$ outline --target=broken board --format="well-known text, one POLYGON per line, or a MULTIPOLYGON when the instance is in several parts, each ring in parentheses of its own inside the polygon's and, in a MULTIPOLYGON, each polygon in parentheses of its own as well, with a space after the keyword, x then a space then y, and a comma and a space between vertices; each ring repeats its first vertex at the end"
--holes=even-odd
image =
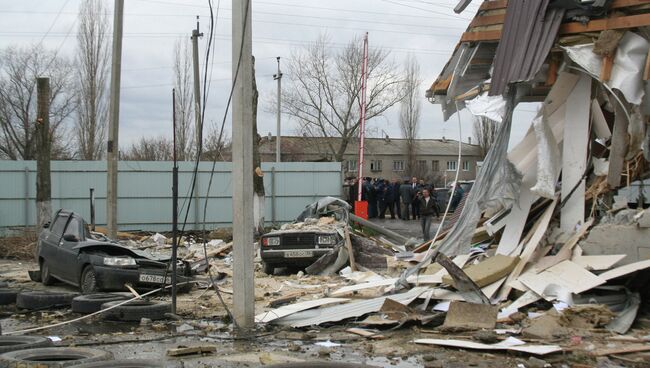
POLYGON ((257 315, 255 318, 255 323, 267 323, 277 319, 285 317, 289 315, 309 309, 331 304, 346 302, 350 300, 346 298, 324 298, 322 299, 312 300, 293 304, 274 309, 257 315))
POLYGON ((460 340, 426 339, 417 339, 413 342, 417 344, 433 345, 459 348, 464 349, 487 350, 508 350, 527 353, 537 355, 544 355, 562 351, 561 347, 557 345, 512 345, 499 343, 490 345, 491 344, 485 344, 472 341, 460 340))
POLYGON ((606 279, 597 276, 581 267, 575 263, 567 260, 560 263, 538 274, 532 270, 521 275, 518 280, 531 290, 548 300, 554 300, 556 296, 544 294, 548 287, 553 285, 570 292, 578 294, 603 284, 606 283, 606 279))
POLYGON ((650 260, 641 261, 625 265, 605 272, 599 275, 599 277, 607 281, 613 279, 620 277, 625 276, 634 272, 640 271, 645 269, 650 268, 650 260))

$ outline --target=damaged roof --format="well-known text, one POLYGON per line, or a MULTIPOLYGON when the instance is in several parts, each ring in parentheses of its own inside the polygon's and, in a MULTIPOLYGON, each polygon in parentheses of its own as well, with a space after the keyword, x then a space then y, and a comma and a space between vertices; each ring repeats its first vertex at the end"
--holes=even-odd
POLYGON ((570 0, 543 0, 539 1, 523 0, 510 2, 506 0, 486 0, 480 6, 475 17, 461 37, 454 52, 438 77, 427 91, 426 96, 433 103, 441 103, 445 120, 459 108, 464 107, 463 102, 489 90, 490 95, 502 95, 508 83, 519 81, 529 81, 529 86, 521 101, 542 101, 556 80, 558 68, 562 60, 561 50, 556 46, 592 43, 603 30, 632 29, 650 25, 650 0, 601 0, 589 2, 570 0))

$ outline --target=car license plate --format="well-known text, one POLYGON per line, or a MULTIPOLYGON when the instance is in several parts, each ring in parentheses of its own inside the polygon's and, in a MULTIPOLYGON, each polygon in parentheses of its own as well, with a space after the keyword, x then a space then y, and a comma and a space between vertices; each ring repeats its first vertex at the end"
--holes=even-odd
POLYGON ((285 251, 284 255, 286 259, 287 258, 308 258, 313 256, 313 252, 311 251, 285 251))
MULTIPOLYGON (((163 284, 164 282, 164 276, 160 275, 140 274, 139 279, 140 282, 163 284)), ((168 276, 167 279, 167 283, 171 282, 170 278, 168 276)))

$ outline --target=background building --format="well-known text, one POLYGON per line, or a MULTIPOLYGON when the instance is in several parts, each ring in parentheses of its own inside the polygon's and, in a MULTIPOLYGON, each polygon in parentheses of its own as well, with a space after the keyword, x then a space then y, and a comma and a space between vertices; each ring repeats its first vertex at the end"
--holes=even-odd
MULTIPOLYGON (((412 171, 408 170, 407 143, 405 139, 387 138, 366 138, 365 157, 363 175, 373 177, 404 179, 414 176, 423 178, 437 186, 442 186, 448 181, 453 181, 456 169, 458 150, 458 141, 446 139, 419 139, 415 141, 415 157, 412 171)), ((300 161, 304 162, 335 161, 333 148, 339 147, 340 138, 304 137, 282 137, 281 161, 300 161)), ((483 158, 480 147, 469 143, 462 143, 462 151, 461 170, 459 176, 459 180, 474 180, 477 172, 477 162, 481 162, 483 158)), ((359 150, 358 141, 349 143, 343 158, 342 167, 346 177, 357 176, 359 150)), ((275 136, 262 137, 259 148, 262 161, 266 162, 275 161, 275 136)))

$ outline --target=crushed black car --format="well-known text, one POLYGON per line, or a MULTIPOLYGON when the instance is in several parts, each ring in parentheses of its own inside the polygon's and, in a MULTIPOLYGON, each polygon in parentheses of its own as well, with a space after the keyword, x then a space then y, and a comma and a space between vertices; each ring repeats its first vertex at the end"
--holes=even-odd
POLYGON ((331 197, 326 197, 306 207, 294 223, 283 225, 281 229, 272 231, 262 236, 260 240, 260 255, 262 260, 263 270, 266 274, 273 274, 276 268, 303 269, 331 251, 344 242, 342 229, 347 225, 350 206, 344 201, 331 197))
MULTIPOLYGON (((41 282, 45 285, 51 285, 57 280, 78 287, 82 293, 93 293, 99 291, 112 291, 125 290, 127 284, 136 289, 152 289, 171 283, 172 265, 170 259, 155 257, 151 254, 124 246, 97 233, 91 233, 88 225, 81 216, 71 211, 59 210, 55 215, 51 223, 46 224, 38 238, 36 255, 40 270, 41 282)), ((180 290, 189 290, 192 286, 192 271, 189 263, 180 260, 177 266, 177 281, 180 290)))

